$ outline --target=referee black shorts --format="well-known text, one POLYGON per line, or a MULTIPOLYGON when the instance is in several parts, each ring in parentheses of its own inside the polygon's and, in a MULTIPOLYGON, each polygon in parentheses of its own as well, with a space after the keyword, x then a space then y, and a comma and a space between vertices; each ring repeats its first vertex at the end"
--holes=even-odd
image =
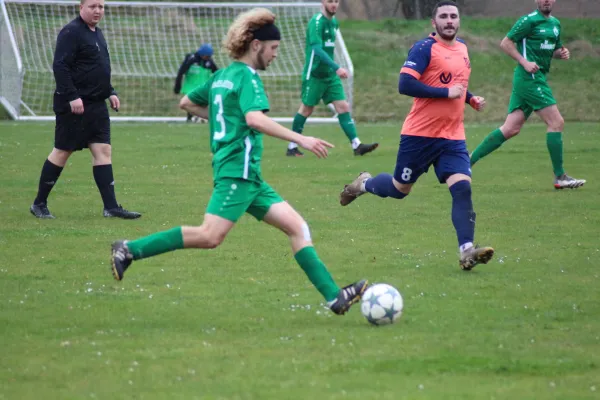
POLYGON ((54 147, 60 150, 71 151, 77 151, 88 147, 89 143, 101 143, 110 144, 110 120, 107 106, 105 101, 98 101, 89 103, 84 102, 84 113, 80 115, 73 114, 68 103, 65 109, 60 112, 56 112, 55 139, 54 147))

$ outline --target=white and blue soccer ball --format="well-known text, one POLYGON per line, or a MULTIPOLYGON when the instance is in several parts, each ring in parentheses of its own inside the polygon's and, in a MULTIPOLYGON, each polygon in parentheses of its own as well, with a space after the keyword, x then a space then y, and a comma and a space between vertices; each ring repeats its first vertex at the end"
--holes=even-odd
POLYGON ((378 283, 370 286, 363 295, 361 301, 361 311, 364 316, 371 324, 378 325, 385 325, 394 323, 401 317, 403 308, 403 298, 397 289, 390 285, 382 283, 378 283))

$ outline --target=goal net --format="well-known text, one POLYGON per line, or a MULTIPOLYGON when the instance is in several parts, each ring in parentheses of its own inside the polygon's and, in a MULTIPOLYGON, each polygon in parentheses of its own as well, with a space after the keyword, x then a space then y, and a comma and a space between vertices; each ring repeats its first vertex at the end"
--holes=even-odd
MULTIPOLYGON (((271 107, 270 116, 281 121, 291 121, 300 103, 301 78, 305 54, 305 33, 308 20, 320 10, 318 2, 262 3, 204 3, 130 2, 106 1, 105 16, 99 25, 106 37, 111 57, 112 82, 120 97, 122 108, 114 119, 158 121, 183 120, 186 114, 177 107, 181 96, 172 92, 178 69, 187 53, 195 52, 202 43, 211 43, 215 49, 214 60, 221 69, 232 62, 220 47, 229 25, 239 13, 254 7, 267 7, 277 15, 277 23, 282 33, 282 40, 277 58, 266 71, 261 72, 271 107)), ((6 98, 19 119, 53 119, 52 102, 55 85, 52 68, 56 37, 61 28, 79 14, 79 0, 0 0, 4 13, 0 15, 2 74, 2 83, 0 87, 0 99, 6 98)), ((338 64, 353 73, 353 66, 341 35, 338 33, 335 58, 338 64)), ((322 121, 332 120, 332 112, 328 107, 318 106, 314 114, 322 121)), ((348 99, 352 105, 352 77, 343 81, 348 99)))

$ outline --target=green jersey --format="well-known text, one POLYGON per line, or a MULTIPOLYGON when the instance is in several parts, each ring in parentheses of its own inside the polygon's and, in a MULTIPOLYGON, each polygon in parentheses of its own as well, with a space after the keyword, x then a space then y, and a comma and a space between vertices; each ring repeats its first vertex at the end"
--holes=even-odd
POLYGON ((199 65, 194 62, 189 68, 185 75, 185 79, 183 84, 182 93, 186 94, 191 92, 195 88, 206 83, 212 74, 211 70, 199 65))
POLYGON ((217 71, 206 84, 194 90, 188 96, 193 103, 203 106, 209 106, 209 116, 211 136, 210 140, 211 150, 213 154, 213 177, 215 181, 220 178, 238 178, 258 182, 262 180, 260 162, 263 150, 262 134, 247 125, 245 115, 252 111, 269 111, 269 105, 262 81, 257 72, 246 64, 239 62, 234 62, 226 68, 217 71))
POLYGON ((314 14, 307 27, 306 36, 306 55, 303 75, 306 80, 313 76, 319 78, 329 77, 336 74, 328 65, 324 63, 317 57, 312 49, 314 45, 320 45, 333 61, 334 55, 336 35, 340 25, 334 15, 331 19, 326 18, 322 13, 314 14))
MULTIPOLYGON (((549 72, 552 58, 555 50, 561 48, 563 45, 560 38, 561 32, 561 26, 559 20, 551 16, 547 18, 537 10, 520 18, 506 36, 516 44, 517 48, 524 58, 531 62, 535 62, 540 68, 540 72, 545 75, 549 72)), ((518 65, 516 70, 524 75, 529 75, 521 65, 518 65)))

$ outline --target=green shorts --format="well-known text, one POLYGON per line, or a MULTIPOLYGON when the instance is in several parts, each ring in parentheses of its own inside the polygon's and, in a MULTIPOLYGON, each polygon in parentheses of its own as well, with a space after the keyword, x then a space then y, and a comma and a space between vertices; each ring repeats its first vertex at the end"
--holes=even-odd
POLYGON ((527 118, 534 112, 556 104, 556 101, 550 88, 544 76, 538 73, 535 78, 527 77, 523 77, 515 75, 513 82, 513 88, 508 109, 509 114, 518 109, 522 110, 527 118))
POLYGON ((313 107, 319 104, 320 100, 327 104, 337 101, 346 100, 343 86, 340 78, 336 74, 329 77, 323 78, 310 77, 308 80, 303 80, 302 85, 302 103, 307 106, 313 107))
POLYGON ((254 216, 257 220, 262 221, 272 205, 285 201, 265 182, 256 182, 233 178, 220 178, 214 184, 214 189, 207 207, 206 212, 226 219, 235 222, 246 212, 254 216))

